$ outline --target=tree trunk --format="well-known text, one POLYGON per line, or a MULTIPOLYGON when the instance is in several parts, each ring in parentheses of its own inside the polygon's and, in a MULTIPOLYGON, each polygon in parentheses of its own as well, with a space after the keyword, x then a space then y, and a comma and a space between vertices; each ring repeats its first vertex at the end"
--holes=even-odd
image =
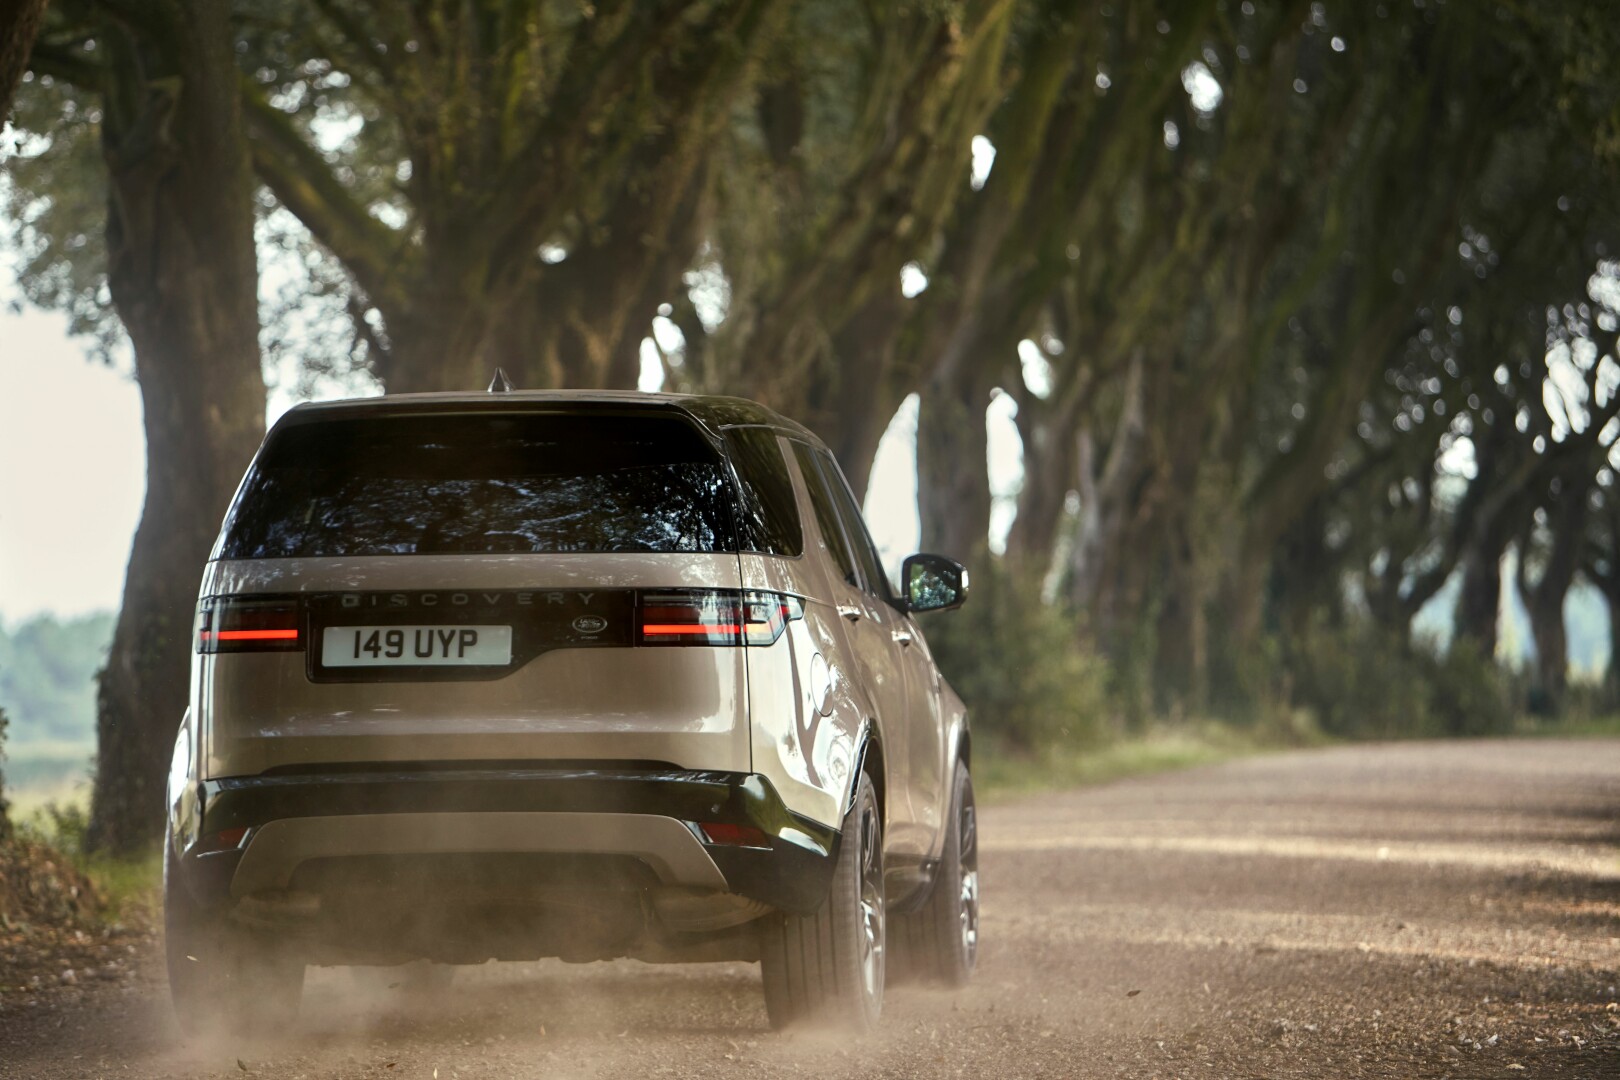
POLYGON ((1157 626, 1156 689, 1159 707, 1177 709, 1196 716, 1207 706, 1209 692, 1209 640, 1206 611, 1207 585, 1202 579, 1196 547, 1185 514, 1177 516, 1160 587, 1157 626))
POLYGON ((259 357, 252 187, 240 120, 231 34, 224 7, 206 0, 173 0, 148 6, 138 30, 111 23, 100 37, 110 52, 112 76, 103 131, 110 192, 108 229, 109 289, 134 348, 147 439, 148 483, 142 517, 134 538, 122 606, 98 696, 98 752, 90 840, 95 847, 121 853, 142 850, 162 834, 164 777, 176 728, 187 704, 196 586, 227 502, 264 431, 265 392, 259 357))
POLYGON ((40 26, 47 0, 12 0, 0 14, 0 126, 9 114, 13 93, 26 67, 32 44, 40 26))
POLYGON ((1495 656, 1498 642, 1501 593, 1501 562, 1507 542, 1505 536, 1486 537, 1471 549, 1462 562, 1462 581, 1454 617, 1453 640, 1473 642, 1480 656, 1488 659, 1495 656))
POLYGON ((1543 597, 1537 589, 1538 602, 1526 604, 1536 649, 1536 710, 1550 716, 1559 715, 1564 705, 1567 688, 1568 657, 1567 634, 1563 611, 1564 591, 1554 597, 1551 590, 1543 597))
POLYGON ((1023 449, 1024 477, 1018 500, 1018 511, 1007 541, 1007 560, 1022 575, 1043 579, 1052 566, 1071 491, 1075 491, 1078 444, 1073 428, 1073 418, 1067 415, 1045 416, 1033 395, 1024 394, 1017 418, 1023 449))
POLYGON ((907 301, 896 291, 881 295, 864 305, 834 340, 834 362, 828 365, 831 371, 810 390, 801 420, 814 428, 836 454, 857 496, 864 499, 879 442, 910 389, 910 379, 897 370, 895 342, 905 317, 907 301))
POLYGON ((917 440, 918 496, 922 549, 955 558, 975 572, 984 571, 988 558, 988 533, 991 502, 988 476, 986 415, 989 388, 983 385, 976 366, 968 365, 958 380, 931 383, 921 396, 917 440))
MULTIPOLYGON (((1140 615, 1143 596, 1125 583, 1132 536, 1159 507, 1158 466, 1150 461, 1143 362, 1139 352, 1131 357, 1119 412, 1105 453, 1100 451, 1089 422, 1083 419, 1072 434, 1079 515, 1069 559, 1069 596, 1075 608, 1090 612, 1099 629, 1118 627, 1140 615)), ((1144 552, 1133 553, 1142 561, 1144 552)))
POLYGON ((389 340, 387 358, 377 371, 388 393, 407 393, 484 390, 490 380, 493 368, 485 369, 484 348, 491 317, 487 300, 466 296, 455 289, 430 286, 411 291, 406 311, 384 311, 389 340))
POLYGON ((1601 582, 1605 599, 1610 637, 1610 653, 1606 667, 1604 683, 1608 707, 1612 710, 1620 705, 1620 575, 1601 582))
POLYGON ((1566 475, 1558 498, 1549 515, 1550 545, 1540 579, 1532 586, 1528 581, 1524 553, 1521 548, 1518 576, 1519 587, 1526 605, 1536 648, 1538 707, 1548 715, 1558 715, 1564 707, 1568 680, 1568 647, 1564 611, 1565 601, 1573 582, 1584 542, 1589 503, 1585 478, 1566 475))

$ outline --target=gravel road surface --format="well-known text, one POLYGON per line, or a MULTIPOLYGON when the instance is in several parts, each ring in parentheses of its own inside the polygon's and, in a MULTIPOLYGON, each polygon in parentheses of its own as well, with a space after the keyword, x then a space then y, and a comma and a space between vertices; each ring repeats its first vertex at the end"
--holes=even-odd
POLYGON ((983 956, 977 981, 962 993, 898 987, 890 992, 881 1033, 863 1040, 769 1032, 753 965, 520 964, 461 969, 453 990, 429 1006, 388 994, 361 996, 345 970, 312 970, 299 1027, 271 1045, 186 1045, 176 1033, 159 964, 137 957, 124 977, 82 977, 36 992, 0 993, 0 1077, 471 1078, 882 1076, 893 1077, 1620 1077, 1620 740, 1369 745, 1284 754, 982 808, 983 956))

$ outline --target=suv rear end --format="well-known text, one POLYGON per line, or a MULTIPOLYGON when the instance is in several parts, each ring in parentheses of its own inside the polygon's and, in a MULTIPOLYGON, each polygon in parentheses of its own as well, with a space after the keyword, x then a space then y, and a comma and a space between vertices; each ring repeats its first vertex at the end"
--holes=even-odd
MULTIPOLYGON (((847 887, 884 894, 878 778, 864 787, 854 782, 874 731, 839 670, 840 620, 819 610, 816 560, 803 557, 799 504, 778 439, 814 437, 751 403, 638 395, 454 394, 333 403, 295 408, 271 431, 232 504, 200 589, 191 700, 171 766, 165 875, 170 981, 183 1025, 277 1026, 295 1006, 305 964, 470 964, 492 959, 758 960, 770 919, 814 918, 827 908, 851 814, 866 813, 866 876, 847 887)), ((881 909, 877 926, 845 928, 863 936, 868 996, 855 1018, 868 1024, 882 983, 881 909)))

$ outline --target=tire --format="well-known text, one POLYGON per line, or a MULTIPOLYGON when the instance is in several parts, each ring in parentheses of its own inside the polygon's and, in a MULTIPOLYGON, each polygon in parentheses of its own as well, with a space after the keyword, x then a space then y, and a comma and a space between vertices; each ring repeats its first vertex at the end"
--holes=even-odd
POLYGON ((193 1038, 257 1039, 282 1034, 296 1020, 302 992, 305 965, 276 947, 272 942, 199 907, 179 879, 177 861, 171 846, 166 843, 164 869, 165 956, 173 1007, 182 1033, 193 1038))
POLYGON ((979 934, 979 907, 976 809, 971 778, 966 766, 959 763, 955 770, 951 808, 942 858, 928 899, 918 911, 892 919, 895 971, 909 979, 955 987, 966 986, 976 966, 979 934))
POLYGON ((872 782, 863 772, 858 781, 853 806, 844 819, 836 866, 827 898, 816 912, 806 915, 779 913, 761 920, 761 960, 765 1001, 771 1025, 777 1029, 803 1023, 823 1024, 854 1033, 870 1032, 881 1016, 886 962, 886 906, 883 885, 882 820, 872 782))

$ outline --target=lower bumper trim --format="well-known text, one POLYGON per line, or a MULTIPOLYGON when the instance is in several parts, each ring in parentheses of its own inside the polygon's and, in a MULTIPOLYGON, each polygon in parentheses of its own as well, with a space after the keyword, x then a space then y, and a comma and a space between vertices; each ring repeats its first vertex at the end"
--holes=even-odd
POLYGON ((271 821, 256 830, 241 856, 231 882, 231 895, 239 898, 263 891, 288 889, 298 867, 311 859, 382 855, 534 853, 614 854, 631 856, 646 864, 662 883, 728 891, 727 881, 690 829, 673 818, 637 814, 544 812, 462 812, 358 814, 291 818, 271 821))
POLYGON ((643 863, 660 884, 730 892, 779 910, 813 912, 826 897, 837 852, 839 832, 789 812, 768 780, 758 774, 630 768, 406 768, 390 764, 375 767, 222 779, 203 782, 201 836, 213 836, 239 827, 252 830, 243 851, 181 852, 181 884, 202 904, 220 911, 255 893, 287 889, 303 863, 334 858, 399 855, 568 854, 625 856, 643 863), (726 822, 758 828, 770 838, 770 848, 738 848, 704 843, 694 826, 699 822, 726 822))

